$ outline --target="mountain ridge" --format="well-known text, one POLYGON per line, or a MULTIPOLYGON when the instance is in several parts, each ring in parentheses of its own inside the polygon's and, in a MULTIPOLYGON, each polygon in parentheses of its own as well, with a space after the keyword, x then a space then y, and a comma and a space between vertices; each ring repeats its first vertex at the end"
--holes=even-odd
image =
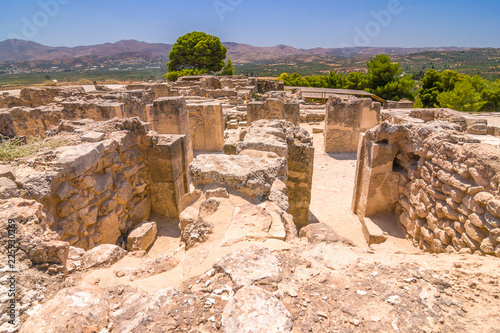
MULTIPOLYGON (((148 53, 154 56, 159 56, 167 58, 173 44, 157 43, 150 43, 131 39, 118 41, 119 42, 84 46, 68 47, 52 47, 30 41, 9 39, 0 42, 0 62, 52 60, 67 58, 76 58, 90 56, 102 56, 109 57, 132 52, 148 53)), ((286 56, 295 55, 323 56, 340 56, 349 57, 359 55, 373 55, 384 53, 391 55, 402 55, 430 51, 459 51, 471 49, 462 47, 436 47, 414 48, 386 47, 364 47, 342 48, 326 48, 318 47, 310 49, 300 49, 283 44, 267 47, 261 47, 248 44, 232 42, 226 42, 222 44, 228 48, 228 55, 236 63, 244 63, 279 59, 286 56)))

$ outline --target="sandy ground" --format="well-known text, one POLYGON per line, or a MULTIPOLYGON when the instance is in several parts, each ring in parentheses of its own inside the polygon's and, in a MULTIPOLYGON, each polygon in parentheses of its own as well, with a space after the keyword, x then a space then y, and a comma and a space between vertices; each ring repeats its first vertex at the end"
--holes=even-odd
MULTIPOLYGON (((302 126, 312 134, 315 151, 312 197, 310 208, 310 223, 321 222, 326 224, 339 234, 351 240, 357 246, 363 248, 368 247, 362 232, 361 224, 357 216, 352 212, 351 207, 353 193, 357 153, 333 153, 325 154, 324 149, 324 138, 323 133, 313 133, 312 128, 323 129, 324 123, 314 125, 302 124, 302 126)), ((390 215, 382 215, 375 222, 381 229, 389 234, 388 239, 385 243, 371 246, 383 249, 403 250, 411 254, 418 251, 406 238, 394 217, 390 215)))

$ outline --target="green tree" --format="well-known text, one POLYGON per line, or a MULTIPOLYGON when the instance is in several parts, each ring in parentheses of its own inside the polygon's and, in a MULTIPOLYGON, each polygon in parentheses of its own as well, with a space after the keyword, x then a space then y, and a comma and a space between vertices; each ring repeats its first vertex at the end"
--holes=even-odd
POLYGON ((194 31, 178 38, 169 55, 170 62, 167 64, 169 72, 180 71, 184 69, 205 70, 209 72, 219 72, 224 66, 224 60, 226 57, 227 50, 222 44, 219 38, 215 36, 209 35, 203 32, 194 31))
POLYGON ((419 97, 422 103, 422 107, 436 107, 438 102, 437 99, 438 95, 442 92, 441 75, 440 73, 433 69, 427 71, 422 79, 422 87, 419 93, 419 97))
POLYGON ((487 101, 483 100, 480 90, 482 86, 478 80, 470 77, 461 80, 454 84, 454 90, 446 91, 438 95, 437 99, 439 106, 461 111, 480 111, 487 103, 487 101))
POLYGON ((399 63, 393 63, 388 56, 384 54, 380 54, 374 58, 369 60, 366 64, 368 68, 368 74, 369 84, 368 88, 373 90, 385 86, 389 83, 395 81, 400 74, 402 69, 399 63))
POLYGON ((361 72, 352 72, 347 75, 346 81, 346 85, 345 83, 344 88, 349 89, 363 90, 367 88, 368 86, 368 79, 367 75, 361 72))
POLYGON ((223 69, 222 70, 222 75, 224 75, 229 76, 234 75, 234 66, 233 66, 231 58, 228 58, 228 59, 223 69))
POLYGON ((333 71, 330 71, 328 78, 328 87, 331 88, 336 88, 343 89, 346 84, 346 80, 345 76, 343 76, 333 71))
POLYGON ((398 100, 405 98, 413 100, 414 98, 414 90, 416 83, 411 76, 407 76, 401 77, 401 73, 402 69, 400 63, 393 63, 387 55, 381 54, 372 59, 367 62, 368 71, 367 78, 367 90, 387 100, 398 100))
POLYGON ((481 109, 481 111, 495 111, 499 112, 500 110, 500 80, 495 80, 497 81, 491 82, 489 83, 487 87, 481 94, 482 98, 486 103, 481 109))

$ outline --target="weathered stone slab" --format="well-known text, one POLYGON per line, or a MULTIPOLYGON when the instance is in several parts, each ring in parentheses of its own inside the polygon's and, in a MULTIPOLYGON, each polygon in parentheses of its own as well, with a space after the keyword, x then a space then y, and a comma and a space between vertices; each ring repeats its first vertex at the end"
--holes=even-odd
POLYGON ((293 321, 291 315, 282 303, 270 292, 254 286, 248 286, 239 290, 234 297, 229 300, 224 309, 222 316, 222 324, 223 332, 230 333, 259 332, 292 332, 293 321))

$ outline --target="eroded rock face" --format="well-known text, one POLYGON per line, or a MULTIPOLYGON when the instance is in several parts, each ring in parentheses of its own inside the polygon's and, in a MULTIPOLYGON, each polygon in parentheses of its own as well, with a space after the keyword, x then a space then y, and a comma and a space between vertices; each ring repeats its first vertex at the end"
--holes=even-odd
POLYGON ((78 286, 61 290, 56 296, 42 306, 31 315, 21 328, 20 332, 25 333, 41 333, 52 332, 56 333, 71 332, 99 332, 107 326, 108 318, 108 303, 106 295, 102 289, 83 283, 78 286))
POLYGON ((215 184, 229 187, 253 198, 264 199, 269 195, 273 183, 276 178, 284 179, 286 176, 286 160, 283 158, 277 158, 272 160, 251 158, 247 156, 211 155, 199 155, 190 166, 193 183, 197 187, 210 184, 215 184))
POLYGON ((291 332, 293 324, 292 318, 290 314, 283 304, 270 292, 254 286, 248 286, 239 290, 234 297, 230 299, 224 309, 222 321, 223 332, 232 333, 255 332, 291 332))

